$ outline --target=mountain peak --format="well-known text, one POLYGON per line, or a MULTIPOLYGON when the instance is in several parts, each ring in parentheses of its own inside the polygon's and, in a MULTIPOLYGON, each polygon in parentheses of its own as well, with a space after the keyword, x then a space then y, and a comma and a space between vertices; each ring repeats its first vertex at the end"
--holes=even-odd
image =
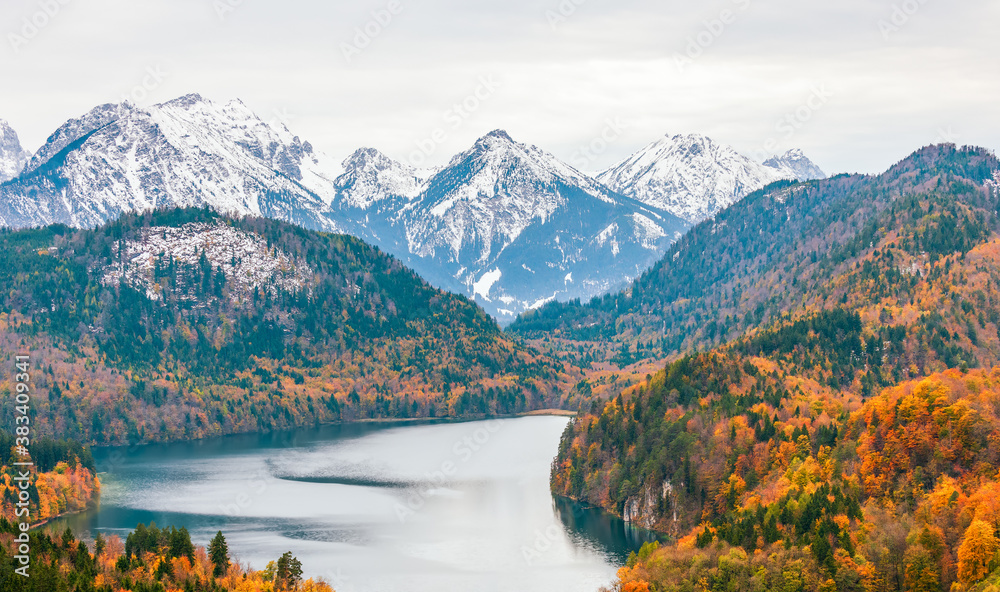
POLYGON ((806 156, 801 149, 794 148, 789 150, 782 155, 773 157, 763 162, 764 166, 772 168, 778 171, 788 178, 795 179, 802 182, 827 178, 826 174, 806 156))
POLYGON ((282 127, 266 123, 239 101, 216 105, 195 92, 160 104, 141 108, 128 103, 102 105, 60 127, 32 159, 26 171, 39 171, 39 175, 23 175, 17 186, 5 185, 0 194, 0 221, 13 227, 56 222, 85 227, 94 226, 126 212, 176 206, 209 206, 217 211, 243 215, 269 216, 324 230, 338 229, 322 212, 336 196, 334 182, 341 169, 282 127))
POLYGON ((349 170, 360 165, 365 165, 369 163, 378 163, 391 160, 378 150, 370 147, 363 147, 356 150, 342 162, 345 170, 349 170))
POLYGON ((733 147, 718 143, 709 137, 698 133, 668 134, 647 145, 626 159, 598 175, 598 179, 617 192, 634 198, 648 205, 663 209, 692 223, 696 223, 709 217, 752 192, 780 179, 795 178, 793 173, 760 164, 738 153, 733 147))
POLYGON ((345 172, 335 180, 334 184, 337 191, 336 203, 341 207, 367 209, 378 203, 401 197, 408 201, 418 196, 424 187, 426 178, 430 176, 430 171, 414 168, 393 159, 374 148, 364 147, 358 149, 344 160, 342 165, 345 172))
POLYGON ((0 119, 0 183, 15 177, 22 171, 30 156, 28 152, 24 150, 15 131, 7 121, 0 119))
POLYGON ((953 143, 943 143, 926 146, 917 150, 891 167, 883 176, 894 177, 900 177, 917 170, 946 168, 974 179, 978 182, 993 181, 1000 164, 994 152, 986 148, 974 146, 958 146, 953 143))
POLYGON ((480 139, 495 139, 504 140, 508 142, 515 143, 514 141, 505 130, 501 129, 496 129, 485 135, 480 139))
POLYGON ((157 105, 157 107, 173 106, 176 107, 188 107, 200 104, 211 103, 211 101, 207 100, 199 93, 190 93, 165 102, 157 105))
POLYGON ((504 130, 498 129, 492 131, 477 139, 470 151, 474 153, 484 154, 497 153, 504 153, 521 148, 523 146, 516 141, 504 130))

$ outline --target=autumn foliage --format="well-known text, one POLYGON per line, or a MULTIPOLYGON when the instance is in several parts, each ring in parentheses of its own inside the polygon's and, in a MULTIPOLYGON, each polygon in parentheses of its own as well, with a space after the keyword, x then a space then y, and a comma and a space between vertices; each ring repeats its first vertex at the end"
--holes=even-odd
MULTIPOLYGON (((673 545, 647 553, 619 572, 615 590, 647 585, 656 590, 682 590, 705 581, 709 590, 793 589, 797 590, 932 591, 964 590, 985 581, 1000 562, 1000 370, 950 371, 891 387, 852 410, 834 406, 822 391, 799 391, 787 377, 743 367, 734 360, 719 356, 685 368, 684 377, 699 384, 703 397, 688 402, 686 411, 648 409, 658 421, 645 420, 647 402, 636 396, 610 402, 599 417, 586 416, 563 438, 563 461, 554 467, 553 486, 585 498, 595 491, 633 521, 689 534, 673 545), (666 463, 675 456, 673 474, 653 475, 655 486, 629 483, 629 476, 638 474, 631 459, 654 458, 666 463), (605 446, 615 451, 609 477, 618 480, 618 503, 611 490, 616 483, 600 476, 605 446), (630 441, 669 448, 666 456, 642 457, 630 441), (750 397, 750 393, 781 393, 778 407, 750 397), (608 489, 587 490, 591 481, 608 489), (592 475, 575 476, 594 466, 592 475)), ((646 392, 672 384, 670 397, 685 398, 683 384, 670 382, 645 386, 646 392)))
POLYGON ((21 490, 14 478, 27 467, 14 467, 14 461, 35 463, 26 469, 30 475, 28 515, 32 524, 42 523, 60 515, 79 512, 94 506, 99 498, 100 484, 90 451, 76 444, 43 439, 36 441, 29 456, 16 456, 12 447, 14 438, 0 437, 0 446, 9 444, 11 448, 0 453, 0 517, 15 521, 16 505, 21 490))
POLYGON ((300 570, 293 578, 287 567, 290 562, 297 564, 297 560, 287 552, 283 558, 287 569, 282 574, 276 566, 282 561, 272 562, 265 570, 254 570, 231 561, 220 574, 204 547, 195 547, 184 529, 161 529, 140 525, 124 542, 117 536, 101 537, 89 544, 76 540, 69 529, 56 539, 39 532, 31 532, 32 563, 29 579, 14 574, 14 535, 17 527, 5 520, 0 520, 0 590, 7 592, 51 592, 59 590, 88 590, 98 592, 175 592, 193 590, 212 592, 334 592, 326 582, 301 578, 300 570))

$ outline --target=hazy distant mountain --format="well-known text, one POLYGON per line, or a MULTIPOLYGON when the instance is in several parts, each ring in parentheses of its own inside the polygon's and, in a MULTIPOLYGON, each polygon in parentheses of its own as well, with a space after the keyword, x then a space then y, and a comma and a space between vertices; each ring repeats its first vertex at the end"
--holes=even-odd
POLYGON ((663 209, 693 224, 710 217, 754 191, 778 180, 816 178, 826 176, 799 151, 792 151, 785 155, 762 164, 743 156, 730 146, 719 144, 704 135, 688 134, 664 137, 648 145, 631 156, 598 175, 598 180, 617 192, 630 196, 648 205, 663 209))

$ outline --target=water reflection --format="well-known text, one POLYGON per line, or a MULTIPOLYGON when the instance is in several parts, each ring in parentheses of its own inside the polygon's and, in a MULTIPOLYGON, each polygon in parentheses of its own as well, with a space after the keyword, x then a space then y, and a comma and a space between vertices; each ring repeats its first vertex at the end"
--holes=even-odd
POLYGON ((644 543, 658 541, 665 544, 669 539, 665 536, 630 524, 600 509, 583 505, 565 497, 555 496, 553 500, 554 507, 561 521, 569 532, 580 539, 605 550, 620 562, 624 562, 629 554, 640 549, 644 543))

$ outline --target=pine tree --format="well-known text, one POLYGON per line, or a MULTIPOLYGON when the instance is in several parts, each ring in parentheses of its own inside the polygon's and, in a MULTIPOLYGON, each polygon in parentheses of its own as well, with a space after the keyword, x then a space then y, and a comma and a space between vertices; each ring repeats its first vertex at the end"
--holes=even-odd
POLYGON ((289 552, 284 553, 279 559, 277 563, 276 580, 281 589, 290 590, 296 589, 297 585, 301 580, 302 576, 302 566, 300 561, 289 552))
POLYGON ((216 578, 224 575, 228 569, 229 565, 228 545, 221 531, 219 531, 211 541, 208 548, 209 557, 214 567, 213 574, 216 578))

